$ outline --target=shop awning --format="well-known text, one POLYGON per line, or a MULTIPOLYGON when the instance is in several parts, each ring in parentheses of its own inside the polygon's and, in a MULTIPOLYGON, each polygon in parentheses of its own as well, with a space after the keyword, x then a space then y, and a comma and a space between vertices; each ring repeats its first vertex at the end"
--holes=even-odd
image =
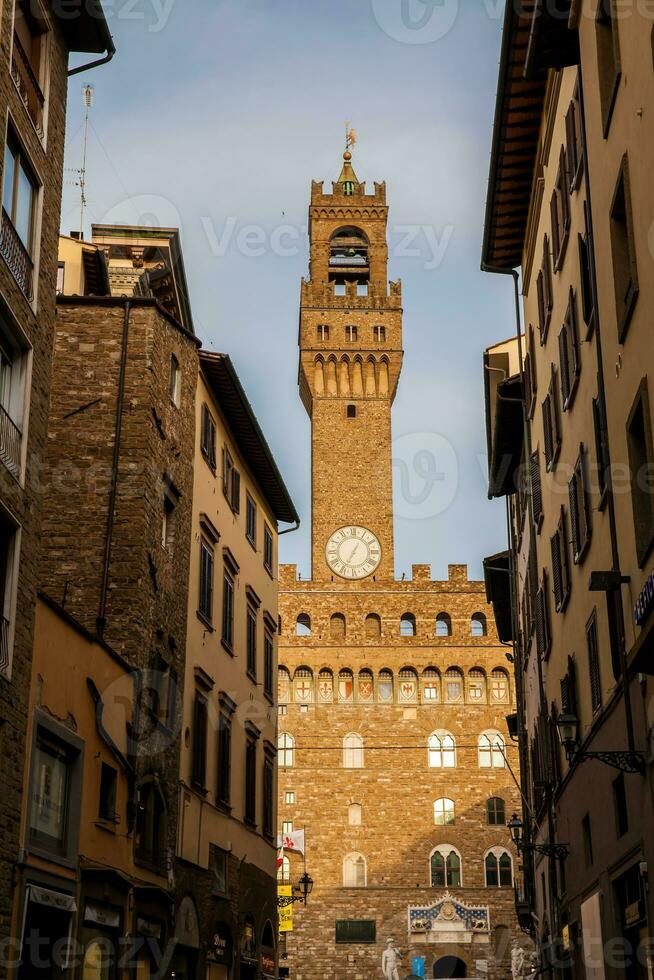
POLYGON ((77 911, 77 906, 74 897, 70 894, 56 891, 32 884, 28 886, 29 901, 38 904, 62 911, 73 913, 77 911))
POLYGON ((483 564, 487 600, 493 607, 494 616, 500 642, 509 643, 513 641, 512 591, 510 552, 508 550, 484 559, 483 564))
POLYGON ((499 383, 496 392, 496 406, 494 431, 492 437, 492 449, 489 470, 489 497, 493 498, 514 494, 519 488, 519 469, 522 461, 524 424, 523 415, 524 408, 523 403, 522 385, 520 377, 516 376, 499 383))

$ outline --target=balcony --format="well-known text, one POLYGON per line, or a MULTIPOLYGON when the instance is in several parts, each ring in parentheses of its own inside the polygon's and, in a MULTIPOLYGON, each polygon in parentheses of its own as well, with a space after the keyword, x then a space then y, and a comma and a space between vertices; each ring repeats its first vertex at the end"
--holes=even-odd
POLYGON ((0 617, 0 674, 6 674, 9 664, 9 622, 5 617, 0 617))
POLYGON ((18 479, 20 475, 21 445, 22 435, 20 430, 3 407, 0 405, 0 460, 13 475, 18 479))
POLYGON ((0 233, 0 253, 9 267, 18 284, 28 300, 31 301, 33 297, 33 264, 30 256, 4 207, 2 213, 2 225, 0 233))
POLYGON ((24 49, 16 32, 14 31, 11 73, 19 93, 38 135, 42 139, 44 135, 43 119, 45 99, 27 54, 24 49))

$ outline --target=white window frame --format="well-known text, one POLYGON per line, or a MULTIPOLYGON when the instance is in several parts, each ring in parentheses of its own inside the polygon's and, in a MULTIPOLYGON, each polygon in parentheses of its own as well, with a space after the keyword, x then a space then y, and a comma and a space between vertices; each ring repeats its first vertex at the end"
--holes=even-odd
POLYGON ((428 768, 434 768, 451 769, 457 767, 456 740, 452 733, 446 730, 438 730, 431 733, 428 739, 428 768))
POLYGON ((456 809, 455 802, 450 798, 442 797, 434 801, 434 824, 437 826, 450 826, 455 823, 456 815, 456 809), (451 819, 446 818, 451 814, 451 819))
POLYGON ((367 887, 367 862, 365 856, 359 852, 354 851, 346 855, 343 860, 342 877, 343 887, 348 888, 363 888, 367 887), (363 862, 363 883, 356 881, 352 882, 349 878, 348 869, 352 868, 352 877, 356 878, 357 875, 356 868, 360 866, 359 862, 363 862))
POLYGON ((343 768, 348 769, 364 769, 364 740, 362 736, 357 733, 348 733, 343 739, 343 768))
POLYGON ((478 763, 480 768, 487 769, 502 769, 506 767, 506 761, 504 755, 506 744, 504 739, 500 732, 493 730, 488 730, 481 733, 478 738, 478 763))

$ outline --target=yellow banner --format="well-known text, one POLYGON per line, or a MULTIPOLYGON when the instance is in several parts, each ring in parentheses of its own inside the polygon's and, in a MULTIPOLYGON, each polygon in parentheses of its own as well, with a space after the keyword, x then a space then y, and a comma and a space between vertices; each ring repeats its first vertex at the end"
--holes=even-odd
POLYGON ((278 907, 279 933, 293 931, 293 915, 292 884, 278 885, 278 907))

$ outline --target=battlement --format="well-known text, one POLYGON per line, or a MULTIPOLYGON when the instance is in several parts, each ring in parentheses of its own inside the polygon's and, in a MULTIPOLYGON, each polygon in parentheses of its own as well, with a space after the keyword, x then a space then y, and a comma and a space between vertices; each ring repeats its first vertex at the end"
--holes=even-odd
MULTIPOLYGON (((426 564, 413 564, 410 577, 380 582, 369 579, 364 584, 371 592, 375 590, 393 592, 409 591, 416 586, 429 587, 436 591, 486 592, 483 581, 468 579, 468 565, 448 564, 448 580, 433 579, 431 566, 426 564)), ((279 565, 279 591, 313 590, 317 585, 310 579, 299 579, 297 564, 279 565)), ((352 592, 353 585, 357 586, 357 593, 361 588, 362 582, 350 583, 336 578, 331 584, 320 583, 320 591, 337 591, 352 592)))
POLYGON ((351 193, 346 194, 343 185, 335 181, 331 182, 332 191, 327 193, 324 189, 324 181, 312 181, 311 188, 311 206, 318 205, 332 206, 336 203, 348 207, 356 208, 361 204, 370 205, 368 204, 386 205, 386 182, 374 182, 374 193, 366 192, 366 181, 356 184, 351 193))
POLYGON ((367 309, 387 309, 402 310, 402 288, 400 279, 396 282, 389 281, 383 285, 378 284, 373 281, 369 283, 365 295, 359 294, 356 282, 345 282, 343 294, 337 294, 333 284, 303 279, 301 286, 301 307, 321 307, 346 310, 367 309))

